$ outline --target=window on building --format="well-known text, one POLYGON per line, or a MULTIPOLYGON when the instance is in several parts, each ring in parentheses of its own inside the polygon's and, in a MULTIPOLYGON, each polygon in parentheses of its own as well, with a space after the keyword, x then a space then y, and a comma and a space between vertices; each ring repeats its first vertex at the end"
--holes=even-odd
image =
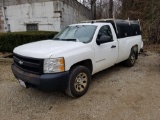
POLYGON ((27 24, 26 26, 26 30, 29 31, 38 31, 38 24, 27 24))

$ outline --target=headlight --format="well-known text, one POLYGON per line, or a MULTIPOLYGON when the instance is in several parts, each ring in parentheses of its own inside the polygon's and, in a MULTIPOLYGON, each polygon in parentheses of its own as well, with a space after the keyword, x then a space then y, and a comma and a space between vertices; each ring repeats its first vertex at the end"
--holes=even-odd
POLYGON ((50 58, 52 59, 45 59, 44 62, 44 68, 43 69, 44 73, 50 73, 63 72, 65 69, 65 65, 64 58, 52 58, 54 59, 50 58))

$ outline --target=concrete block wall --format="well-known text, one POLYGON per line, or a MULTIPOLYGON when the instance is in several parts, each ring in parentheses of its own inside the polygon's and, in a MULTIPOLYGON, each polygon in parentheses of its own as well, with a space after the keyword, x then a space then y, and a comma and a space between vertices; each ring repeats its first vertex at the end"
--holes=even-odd
POLYGON ((92 19, 92 13, 89 9, 85 7, 81 4, 78 2, 74 0, 61 0, 62 12, 61 11, 62 16, 61 21, 61 29, 64 29, 67 25, 80 22, 86 20, 92 19))
POLYGON ((11 32, 20 31, 26 31, 26 25, 29 24, 38 24, 38 30, 43 31, 60 31, 60 14, 54 12, 55 10, 53 1, 46 0, 45 2, 40 2, 41 0, 38 2, 32 2, 32 0, 29 2, 22 0, 19 5, 19 3, 13 0, 13 4, 11 6, 11 2, 6 3, 6 14, 8 21, 7 19, 7 24, 10 24, 10 28, 11 32))

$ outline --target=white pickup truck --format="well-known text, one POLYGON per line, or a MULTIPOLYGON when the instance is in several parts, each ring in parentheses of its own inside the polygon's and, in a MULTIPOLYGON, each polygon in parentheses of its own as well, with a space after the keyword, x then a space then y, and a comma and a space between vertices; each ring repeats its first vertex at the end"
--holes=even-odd
POLYGON ((103 70, 116 64, 120 62, 125 61, 126 65, 130 67, 134 65, 140 51, 143 46, 139 22, 135 21, 111 20, 98 20, 96 21, 90 21, 83 23, 75 24, 67 26, 67 27, 53 38, 54 39, 40 41, 27 44, 17 47, 13 50, 14 56, 13 55, 14 62, 12 65, 12 69, 13 73, 20 83, 22 85, 26 87, 35 87, 39 89, 46 90, 60 90, 65 91, 68 95, 72 97, 77 98, 85 94, 89 87, 91 79, 91 75, 103 70))

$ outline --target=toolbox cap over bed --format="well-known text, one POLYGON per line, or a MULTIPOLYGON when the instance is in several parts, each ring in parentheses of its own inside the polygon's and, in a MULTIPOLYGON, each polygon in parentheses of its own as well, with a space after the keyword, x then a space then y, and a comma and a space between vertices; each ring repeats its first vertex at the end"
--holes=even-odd
POLYGON ((141 35, 141 31, 140 24, 139 20, 128 20, 112 19, 100 19, 98 20, 94 20, 82 21, 82 23, 91 23, 89 22, 93 23, 102 22, 107 23, 111 23, 113 27, 116 32, 117 38, 121 39, 120 38, 130 37, 134 36, 141 35))

